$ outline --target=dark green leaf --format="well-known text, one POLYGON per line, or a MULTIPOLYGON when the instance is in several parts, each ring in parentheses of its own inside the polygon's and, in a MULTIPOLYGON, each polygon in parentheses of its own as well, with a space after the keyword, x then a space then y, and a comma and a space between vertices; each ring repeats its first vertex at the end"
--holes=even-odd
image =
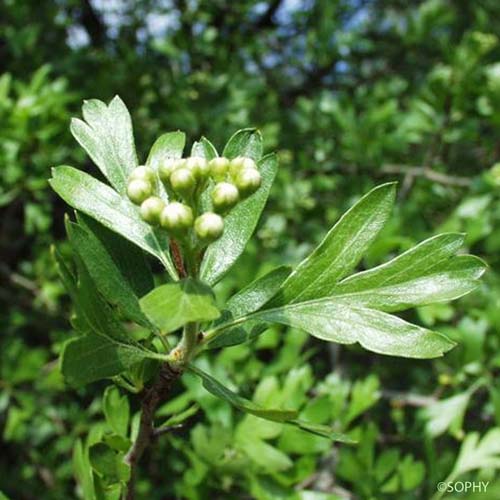
POLYGON ((61 370, 68 384, 78 387, 98 380, 118 375, 137 363, 148 357, 154 357, 154 353, 150 353, 138 347, 117 342, 98 335, 91 334, 75 338, 66 343, 61 358, 61 370))
POLYGON ((128 240, 89 217, 81 213, 77 213, 77 223, 96 237, 112 258, 114 263, 129 284, 136 296, 141 297, 150 291, 154 286, 154 281, 152 273, 144 254, 142 250, 128 240))
POLYGON ((68 236, 74 249, 78 253, 99 291, 108 302, 119 307, 121 311, 126 317, 147 328, 151 326, 149 322, 142 312, 140 308, 138 299, 129 283, 122 274, 120 269, 116 266, 112 258, 100 241, 94 234, 84 229, 80 226, 74 223, 67 223, 68 236))
POLYGON ((268 197, 269 193, 277 171, 278 164, 276 156, 268 155, 259 162, 259 167, 263 180, 262 186, 250 197, 236 206, 225 218, 224 232, 222 237, 208 247, 201 265, 200 278, 212 286, 221 279, 241 255, 254 231, 268 197))
POLYGON ((239 410, 267 420, 284 423, 296 426, 308 432, 326 437, 335 441, 339 441, 348 443, 353 442, 348 436, 334 432, 327 426, 314 424, 297 419, 298 412, 293 410, 270 409, 266 409, 249 400, 238 395, 223 385, 211 376, 192 364, 189 369, 201 378, 204 388, 213 395, 228 402, 239 410))
POLYGON ((89 457, 92 467, 97 474, 105 479, 106 483, 110 484, 127 481, 130 476, 130 468, 123 460, 123 454, 117 452, 104 443, 97 443, 89 448, 89 457))
POLYGON ((147 318, 164 333, 169 333, 190 322, 201 322, 210 321, 219 317, 220 313, 216 306, 212 290, 207 286, 191 278, 188 278, 179 282, 159 286, 140 300, 140 305, 147 318))

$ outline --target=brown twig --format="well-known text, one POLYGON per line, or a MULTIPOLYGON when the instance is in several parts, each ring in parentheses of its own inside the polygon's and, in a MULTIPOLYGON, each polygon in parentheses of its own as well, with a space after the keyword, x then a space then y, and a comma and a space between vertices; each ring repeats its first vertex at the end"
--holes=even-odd
POLYGON ((385 174, 390 174, 403 175, 407 178, 423 177, 429 180, 440 184, 458 187, 469 187, 472 183, 472 179, 470 178, 458 176, 452 176, 438 172, 428 167, 387 164, 381 167, 381 172, 385 174))
POLYGON ((178 272, 180 277, 183 278, 187 276, 187 275, 182 256, 181 251, 177 242, 173 239, 170 240, 171 253, 173 258, 174 264, 178 272))
POLYGON ((165 362, 161 367, 157 378, 152 386, 145 393, 141 405, 141 415, 137 437, 130 450, 125 457, 125 461, 130 467, 130 478, 123 496, 124 500, 134 500, 135 496, 135 483, 138 464, 144 452, 148 447, 155 436, 154 423, 154 414, 159 404, 163 402, 170 391, 174 383, 180 376, 182 372, 179 368, 175 368, 165 362))

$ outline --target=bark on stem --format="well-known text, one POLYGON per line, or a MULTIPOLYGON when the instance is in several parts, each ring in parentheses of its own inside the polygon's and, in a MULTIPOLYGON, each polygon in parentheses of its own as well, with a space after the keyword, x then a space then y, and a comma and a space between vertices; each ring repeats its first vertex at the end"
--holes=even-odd
POLYGON ((138 464, 144 452, 151 442, 154 436, 154 418, 155 412, 159 404, 165 400, 174 383, 181 375, 182 369, 178 367, 172 367, 169 363, 164 363, 161 367, 158 376, 154 383, 145 393, 141 403, 141 415, 138 434, 131 448, 125 457, 125 461, 130 467, 130 478, 123 496, 124 500, 134 500, 135 496, 135 483, 138 464))

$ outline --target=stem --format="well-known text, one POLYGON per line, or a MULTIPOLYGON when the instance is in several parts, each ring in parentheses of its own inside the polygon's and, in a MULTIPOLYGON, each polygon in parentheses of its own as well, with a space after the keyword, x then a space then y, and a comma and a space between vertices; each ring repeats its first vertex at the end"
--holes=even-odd
POLYGON ((154 383, 145 393, 141 403, 141 414, 139 428, 137 436, 131 448, 125 457, 125 461, 130 467, 130 477, 123 495, 123 500, 134 500, 135 496, 135 483, 138 465, 141 458, 144 452, 150 444, 154 435, 154 414, 159 404, 164 401, 175 381, 179 378, 182 373, 182 368, 165 363, 161 367, 157 378, 154 383))

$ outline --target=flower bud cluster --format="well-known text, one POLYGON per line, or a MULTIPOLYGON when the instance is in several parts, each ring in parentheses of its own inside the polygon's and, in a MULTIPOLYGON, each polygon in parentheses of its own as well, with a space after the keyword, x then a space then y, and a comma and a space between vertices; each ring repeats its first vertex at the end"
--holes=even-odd
POLYGON ((157 169, 147 166, 140 166, 133 170, 128 180, 127 195, 132 202, 140 206, 140 214, 143 220, 154 226, 159 226, 179 238, 188 237, 191 229, 200 243, 207 244, 216 240, 222 235, 224 227, 223 216, 239 202, 254 193, 261 186, 261 175, 255 163, 251 158, 239 157, 230 160, 220 156, 209 161, 203 158, 194 156, 184 159, 165 159, 159 164, 157 169), (200 214, 200 199, 202 192, 209 191, 213 209, 200 214), (160 182, 164 187, 171 201, 167 204, 159 195, 160 182))

